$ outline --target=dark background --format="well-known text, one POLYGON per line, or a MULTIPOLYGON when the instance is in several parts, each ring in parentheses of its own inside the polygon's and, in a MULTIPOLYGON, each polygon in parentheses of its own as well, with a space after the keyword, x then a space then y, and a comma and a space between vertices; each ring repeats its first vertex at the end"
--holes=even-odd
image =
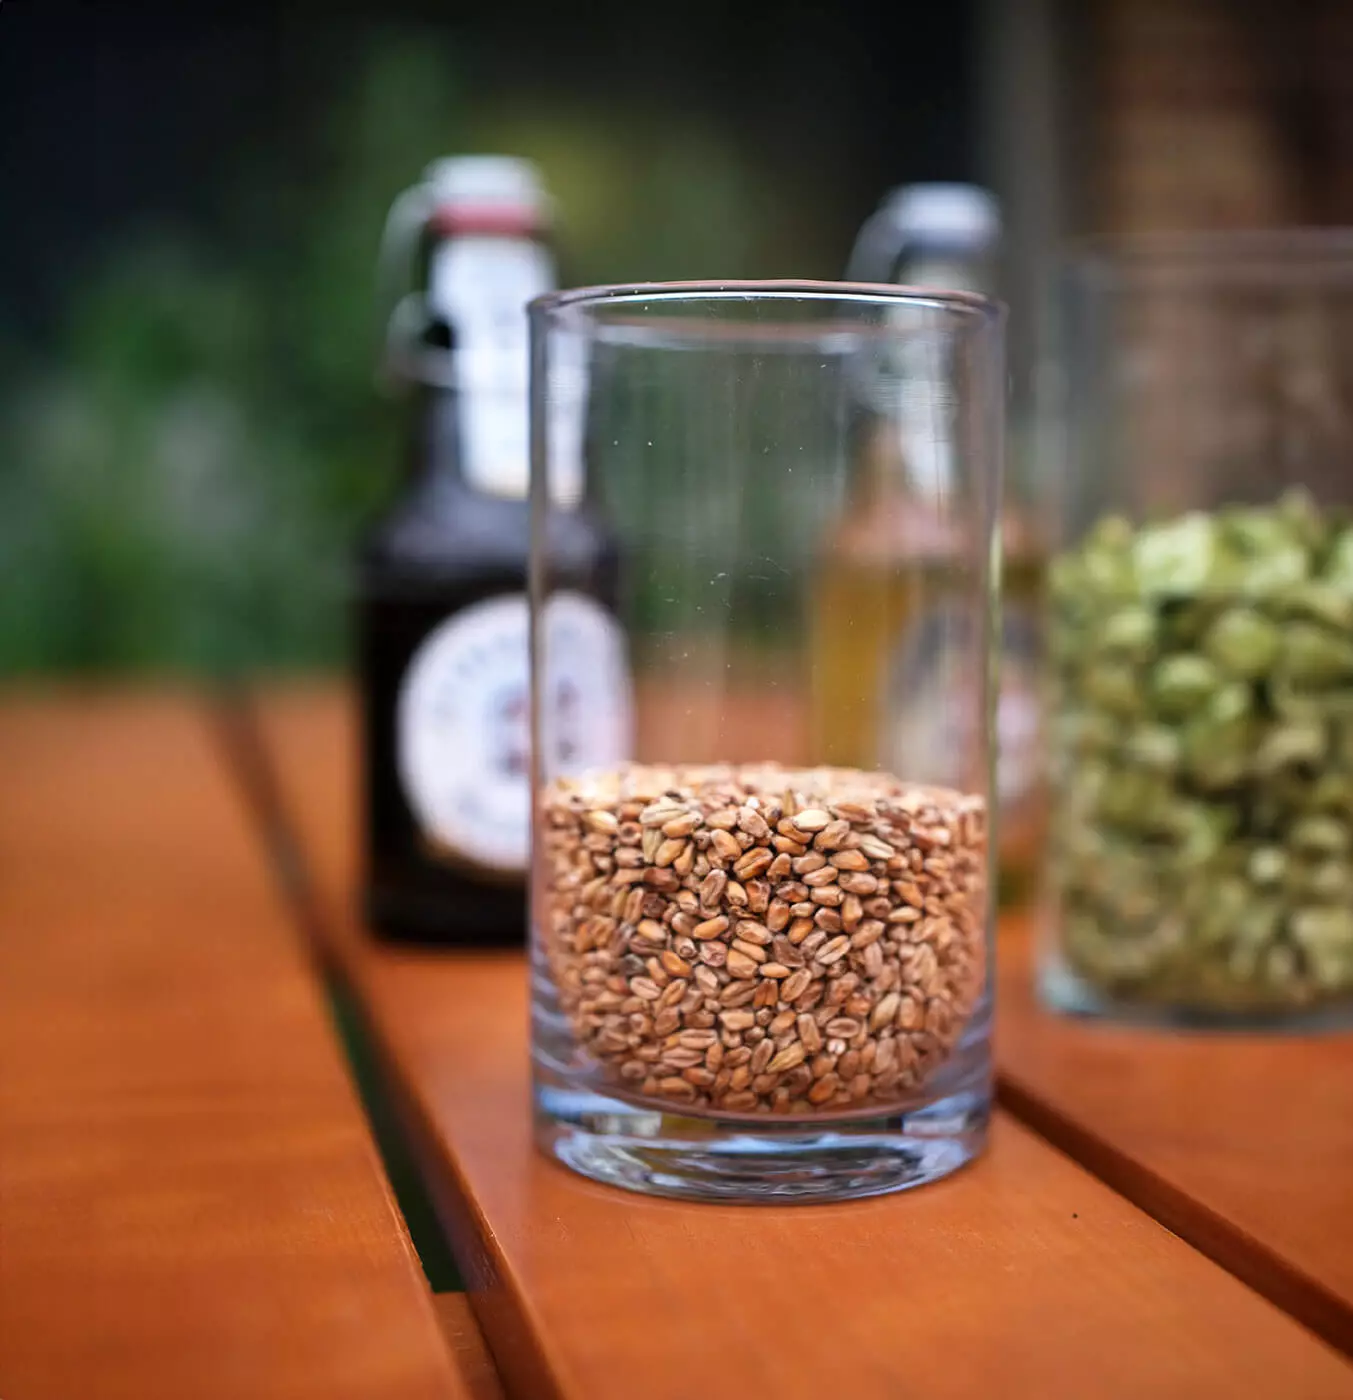
POLYGON ((922 179, 980 180, 999 194, 1006 220, 1001 292, 1011 304, 1012 458, 1017 482, 1056 476, 1031 429, 1031 382, 1050 277, 1067 234, 1328 224, 1353 219, 1353 5, 1336 0, 983 0, 922 4, 467 5, 400 0, 381 8, 353 3, 0 1, 0 673, 218 672, 339 665, 345 656, 344 573, 355 533, 398 485, 400 414, 372 388, 380 328, 372 276, 385 210, 435 156, 495 150, 535 158, 558 202, 560 273, 564 283, 700 277, 840 276, 857 229, 891 185, 922 179))
POLYGON ((855 231, 887 188, 901 181, 977 175, 977 21, 974 6, 752 5, 457 6, 404 0, 379 12, 351 3, 74 3, 70 0, 3 0, 0 20, 0 671, 212 671, 333 664, 344 656, 343 571, 351 538, 397 482, 399 415, 372 391, 377 324, 372 271, 385 209, 432 157, 464 151, 506 151, 536 158, 559 205, 561 278, 567 283, 709 276, 840 276, 855 231))
MULTIPOLYGON (((302 185, 323 179, 324 137, 340 127, 367 74, 404 43, 438 70, 437 96, 447 119, 445 138, 515 134, 565 163, 586 164, 586 152, 568 150, 571 136, 606 134, 617 147, 663 132, 649 159, 660 165, 676 128, 697 164, 702 141, 711 147, 711 185, 732 164, 766 185, 747 199, 751 245, 630 250, 620 229, 604 237, 605 210, 586 209, 571 250, 588 277, 615 261, 614 276, 838 272, 856 228, 888 185, 903 180, 976 176, 974 15, 970 6, 626 4, 457 6, 400 0, 372 22, 370 6, 347 3, 74 3, 70 0, 6 0, 0 15, 0 127, 6 211, 0 231, 0 282, 6 307, 27 335, 48 333, 73 280, 89 274, 109 244, 171 223, 228 246, 233 205, 260 197, 257 181, 302 185)), ((391 179, 414 173, 426 152, 410 150, 391 179)), ((673 224, 708 222, 703 209, 671 218, 673 224)), ((558 168, 551 183, 568 185, 570 170, 558 168)), ((566 251, 570 203, 564 198, 566 251)))

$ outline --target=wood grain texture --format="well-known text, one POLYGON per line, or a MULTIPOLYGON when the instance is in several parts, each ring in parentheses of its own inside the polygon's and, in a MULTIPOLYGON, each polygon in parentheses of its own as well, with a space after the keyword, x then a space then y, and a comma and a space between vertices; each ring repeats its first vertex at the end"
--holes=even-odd
POLYGON ((452 955, 376 947, 351 921, 354 738, 350 710, 341 693, 318 691, 267 697, 258 707, 263 745, 277 772, 277 793, 309 859, 322 918, 403 1089, 471 1283, 471 1299, 509 1393, 530 1396, 672 1398, 869 1396, 1353 1396, 1353 1369, 1299 1326, 1017 1123, 1001 1117, 987 1158, 947 1181, 902 1196, 829 1207, 713 1207, 646 1199, 581 1180, 533 1151, 530 1139, 524 974, 518 955, 452 955))
POLYGON ((1051 1015, 1036 1002, 1029 927, 1022 921, 1004 929, 1000 954, 998 1057, 1004 1102, 1018 1115, 1155 1216, 1345 1352, 1353 1353, 1353 1035, 1290 1036, 1159 1032, 1051 1015))
POLYGON ((196 700, 8 696, 0 701, 0 1392, 5 1400, 194 1400, 323 1397, 440 1400, 472 1393, 458 1378, 329 1025, 322 995, 196 700))
POLYGON ((468 1386, 471 1400, 504 1400, 504 1392, 496 1368, 488 1351, 467 1295, 463 1293, 439 1293, 434 1295, 434 1306, 445 1338, 458 1363, 458 1367, 468 1386))

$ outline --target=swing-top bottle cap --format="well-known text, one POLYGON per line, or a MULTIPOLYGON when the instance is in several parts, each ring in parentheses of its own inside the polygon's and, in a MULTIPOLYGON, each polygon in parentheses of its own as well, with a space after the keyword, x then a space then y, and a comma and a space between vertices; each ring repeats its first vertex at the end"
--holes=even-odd
POLYGON ((888 195, 883 206, 891 223, 906 240, 972 248, 994 244, 1001 235, 1000 205, 990 192, 977 185, 945 182, 915 184, 899 187, 888 195))
POLYGON ((550 202, 538 169, 531 161, 516 157, 492 155, 472 155, 442 158, 429 164, 424 171, 423 181, 440 207, 513 208, 546 213, 550 202))

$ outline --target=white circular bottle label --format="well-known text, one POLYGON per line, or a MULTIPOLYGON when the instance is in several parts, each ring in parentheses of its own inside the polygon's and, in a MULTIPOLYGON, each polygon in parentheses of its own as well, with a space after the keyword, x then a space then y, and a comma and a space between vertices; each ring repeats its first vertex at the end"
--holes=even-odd
MULTIPOLYGON (((401 686, 396 713, 396 755, 401 784, 413 814, 434 851, 452 859, 509 874, 524 872, 529 852, 530 768, 528 605, 520 594, 491 598, 458 611, 429 633, 410 662, 401 686)), ((545 608, 542 644, 546 682, 542 720, 546 775, 617 764, 630 755, 631 699, 623 633, 613 617, 595 601, 579 593, 555 593, 545 608)))

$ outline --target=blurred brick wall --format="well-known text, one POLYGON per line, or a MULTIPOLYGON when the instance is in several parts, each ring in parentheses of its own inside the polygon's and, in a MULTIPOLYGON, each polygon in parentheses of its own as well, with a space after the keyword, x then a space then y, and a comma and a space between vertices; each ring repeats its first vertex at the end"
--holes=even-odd
POLYGON ((1096 80, 1094 166, 1089 178, 1098 227, 1119 232, 1284 226, 1294 224, 1353 223, 1353 4, 1338 0, 1099 0, 1091 30, 1096 80))

